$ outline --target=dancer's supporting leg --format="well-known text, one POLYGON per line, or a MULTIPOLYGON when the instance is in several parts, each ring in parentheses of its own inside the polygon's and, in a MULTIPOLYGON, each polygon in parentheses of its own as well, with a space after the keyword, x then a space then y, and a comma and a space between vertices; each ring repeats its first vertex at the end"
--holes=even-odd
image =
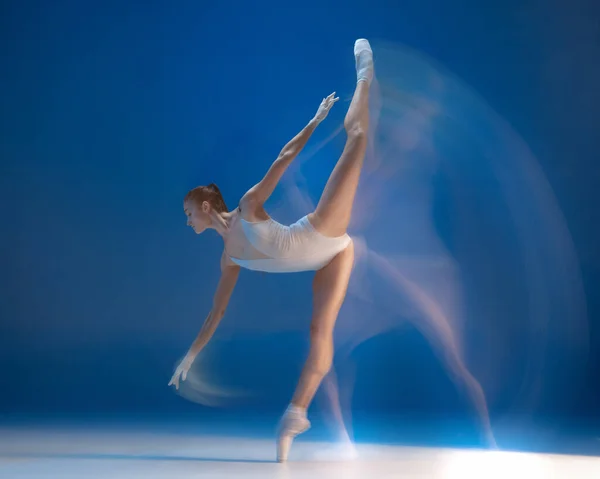
POLYGON ((306 411, 324 377, 331 368, 333 356, 333 330, 337 316, 345 297, 354 261, 354 248, 352 243, 340 253, 326 266, 317 272, 313 284, 313 314, 310 330, 310 350, 292 401, 281 421, 279 428, 277 448, 278 461, 286 461, 293 437, 309 429, 310 424, 306 416, 306 411))

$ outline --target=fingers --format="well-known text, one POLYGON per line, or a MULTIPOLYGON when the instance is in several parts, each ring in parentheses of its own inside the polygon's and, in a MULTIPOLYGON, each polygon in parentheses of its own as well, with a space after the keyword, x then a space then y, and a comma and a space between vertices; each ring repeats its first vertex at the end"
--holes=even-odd
POLYGON ((180 379, 185 382, 187 375, 191 365, 191 361, 183 360, 176 369, 171 379, 168 384, 168 386, 174 385, 176 389, 179 389, 179 383, 180 379))
POLYGON ((174 385, 176 389, 179 389, 179 379, 181 372, 182 371, 178 368, 172 377, 168 384, 168 386, 174 385))
POLYGON ((315 117, 319 122, 326 118, 330 109, 332 108, 333 104, 339 100, 339 97, 335 96, 336 92, 333 92, 325 98, 323 98, 315 117))
POLYGON ((322 103, 324 103, 328 104, 332 102, 335 102, 339 100, 339 97, 335 97, 336 92, 333 92, 325 98, 322 99, 322 103))
POLYGON ((336 92, 334 92, 328 96, 325 100, 327 104, 328 108, 331 108, 335 102, 339 101, 339 97, 335 97, 336 92))

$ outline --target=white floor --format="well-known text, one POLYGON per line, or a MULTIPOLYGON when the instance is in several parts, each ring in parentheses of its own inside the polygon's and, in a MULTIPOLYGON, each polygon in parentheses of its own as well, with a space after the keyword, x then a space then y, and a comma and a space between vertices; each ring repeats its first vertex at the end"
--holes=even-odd
POLYGON ((567 456, 466 450, 417 448, 362 444, 356 446, 357 457, 352 459, 329 443, 318 443, 300 440, 295 443, 288 464, 274 463, 274 445, 272 440, 185 434, 161 431, 126 429, 116 430, 112 427, 89 429, 0 428, 0 479, 39 478, 83 478, 87 479, 154 478, 184 479, 255 478, 316 479, 337 477, 347 479, 423 478, 434 479, 558 479, 600 479, 600 457, 567 456))

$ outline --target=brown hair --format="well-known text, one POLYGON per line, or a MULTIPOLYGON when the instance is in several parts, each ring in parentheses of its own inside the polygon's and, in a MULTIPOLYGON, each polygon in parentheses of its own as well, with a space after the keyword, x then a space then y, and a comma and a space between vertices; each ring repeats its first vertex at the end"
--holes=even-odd
POLYGON ((199 205, 204 201, 208 201, 213 209, 219 213, 229 211, 227 207, 220 191, 216 184, 212 183, 206 186, 199 186, 189 191, 184 198, 184 202, 189 201, 193 201, 199 205))

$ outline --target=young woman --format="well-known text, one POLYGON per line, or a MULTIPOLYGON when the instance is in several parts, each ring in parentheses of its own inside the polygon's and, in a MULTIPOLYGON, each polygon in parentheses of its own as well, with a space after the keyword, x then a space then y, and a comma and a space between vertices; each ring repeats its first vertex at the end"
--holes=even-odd
POLYGON ((346 145, 325 187, 316 209, 290 226, 282 225, 271 218, 263 207, 288 166, 306 144, 312 133, 338 99, 334 93, 323 99, 315 116, 302 131, 285 146, 262 180, 245 193, 235 211, 229 212, 217 186, 213 184, 192 189, 184 198, 184 208, 189 224, 197 234, 212 228, 224 239, 224 251, 221 258, 221 276, 213 301, 213 306, 199 334, 175 372, 169 384, 179 388, 179 379, 184 380, 195 358, 212 336, 222 318, 242 267, 253 270, 278 273, 285 272, 316 271, 313 284, 313 313, 310 331, 310 350, 294 395, 279 424, 277 444, 277 461, 286 461, 293 438, 310 427, 306 411, 324 377, 331 368, 333 356, 333 329, 341 306, 344 300, 354 261, 354 245, 346 231, 348 226, 366 149, 369 118, 368 97, 374 71, 372 51, 368 40, 360 39, 355 42, 354 51, 357 74, 357 82, 352 101, 344 121, 347 137, 346 145))

